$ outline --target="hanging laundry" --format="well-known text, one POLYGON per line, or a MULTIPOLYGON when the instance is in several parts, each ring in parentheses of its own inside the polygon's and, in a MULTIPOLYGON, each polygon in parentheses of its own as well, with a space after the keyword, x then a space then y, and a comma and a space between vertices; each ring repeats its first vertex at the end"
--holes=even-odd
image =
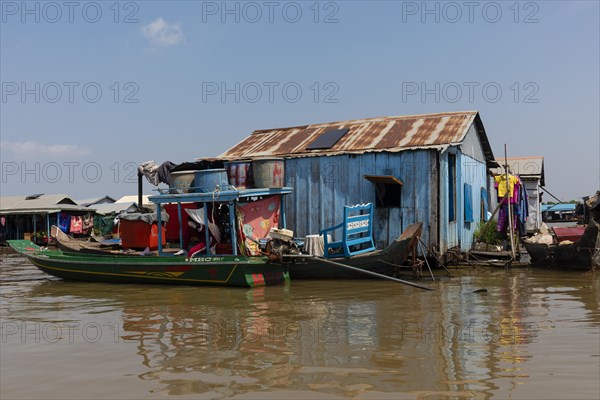
POLYGON ((94 226, 94 218, 92 214, 93 213, 88 213, 83 216, 82 221, 82 230, 84 234, 88 235, 93 228, 94 226))
POLYGON ((70 229, 70 233, 75 234, 81 234, 83 231, 83 221, 81 216, 72 216, 71 219, 70 229))
POLYGON ((516 178, 516 180, 514 184, 513 191, 512 191, 510 199, 511 199, 511 204, 516 204, 519 202, 520 196, 520 183, 519 178, 516 178))
POLYGON ((497 231, 500 232, 504 232, 508 226, 508 209, 507 204, 503 203, 500 207, 498 214, 497 227, 497 231))
POLYGON ((59 229, 64 233, 68 233, 69 231, 70 226, 71 222, 71 216, 68 214, 60 212, 58 216, 58 221, 59 229))
POLYGON ((525 224, 528 218, 528 196, 523 182, 519 176, 515 175, 509 175, 509 192, 507 197, 506 184, 506 175, 499 175, 494 177, 495 183, 495 188, 497 189, 498 199, 500 206, 497 225, 497 231, 504 232, 509 226, 509 203, 512 216, 512 228, 522 235, 526 235, 525 224))
MULTIPOLYGON (((498 198, 502 198, 506 196, 506 175, 498 175, 494 177, 495 182, 495 186, 498 191, 498 198)), ((514 189, 515 183, 519 180, 513 175, 509 175, 508 179, 509 183, 509 197, 513 197, 514 189)))

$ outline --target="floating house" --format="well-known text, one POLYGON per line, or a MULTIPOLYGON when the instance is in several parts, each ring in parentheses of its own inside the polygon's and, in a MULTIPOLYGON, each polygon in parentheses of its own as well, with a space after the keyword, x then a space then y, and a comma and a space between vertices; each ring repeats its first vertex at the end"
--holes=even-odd
POLYGON ((95 209, 86 207, 79 205, 67 195, 61 194, 54 195, 37 194, 28 196, 12 196, 0 197, 0 242, 7 240, 14 239, 32 238, 35 233, 45 233, 46 238, 50 236, 50 226, 58 223, 59 214, 63 213, 70 216, 82 216, 95 212, 95 209))
POLYGON ((293 194, 286 200, 285 211, 287 226, 293 229, 296 238, 318 233, 321 229, 335 225, 342 221, 344 205, 371 203, 375 206, 373 233, 377 247, 383 248, 398 237, 407 226, 418 221, 424 222, 422 240, 441 255, 453 247, 467 252, 471 247, 474 233, 480 221, 486 217, 489 198, 489 170, 497 165, 480 116, 477 111, 467 111, 353 120, 256 131, 220 156, 220 160, 239 160, 266 157, 282 157, 285 161, 285 186, 293 187, 293 194))
MULTIPOLYGON (((528 219, 525 224, 525 228, 528 234, 537 231, 541 227, 542 221, 541 199, 543 194, 542 187, 545 186, 544 161, 543 156, 530 156, 528 157, 511 157, 506 159, 509 169, 512 174, 518 175, 525 186, 528 195, 529 213, 528 219)), ((505 164, 505 159, 498 159, 497 163, 501 165, 505 164)), ((495 170, 498 173, 504 173, 504 168, 495 170)))

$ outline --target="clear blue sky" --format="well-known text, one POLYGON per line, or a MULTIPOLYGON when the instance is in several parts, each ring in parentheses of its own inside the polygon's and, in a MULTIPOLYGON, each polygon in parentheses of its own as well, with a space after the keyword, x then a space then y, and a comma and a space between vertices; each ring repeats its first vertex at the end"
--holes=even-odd
POLYGON ((479 109, 496 157, 501 156, 506 142, 510 156, 545 155, 546 187, 564 201, 592 193, 600 187, 599 56, 600 52, 599 1, 477 2, 415 2, 371 1, 310 2, 228 2, 225 10, 223 2, 173 1, 98 2, 14 2, 1 0, 0 37, 2 195, 40 193, 67 193, 77 198, 108 194, 115 196, 135 193, 137 187, 127 179, 135 164, 148 160, 181 162, 219 154, 256 129, 379 116, 479 109), (231 91, 222 99, 221 83, 231 91))

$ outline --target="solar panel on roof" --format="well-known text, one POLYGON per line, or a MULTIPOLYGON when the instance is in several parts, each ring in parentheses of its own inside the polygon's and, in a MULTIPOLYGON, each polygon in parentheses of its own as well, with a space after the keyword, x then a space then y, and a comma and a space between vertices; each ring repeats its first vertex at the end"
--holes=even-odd
POLYGON ((349 130, 348 128, 342 128, 344 129, 329 130, 323 133, 308 146, 305 150, 329 149, 339 141, 349 130))
POLYGON ((25 198, 25 200, 31 200, 36 199, 44 195, 42 194, 33 194, 35 195, 30 195, 25 198))

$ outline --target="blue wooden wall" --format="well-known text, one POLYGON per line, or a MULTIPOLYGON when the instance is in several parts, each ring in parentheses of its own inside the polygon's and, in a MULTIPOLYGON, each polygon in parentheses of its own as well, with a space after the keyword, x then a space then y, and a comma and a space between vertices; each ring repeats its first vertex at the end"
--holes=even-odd
POLYGON ((448 249, 460 245, 461 250, 467 251, 472 247, 473 235, 481 220, 481 203, 480 198, 481 188, 488 188, 486 164, 460 152, 457 148, 453 147, 441 153, 439 158, 440 162, 440 235, 439 246, 442 254, 448 249), (455 184, 456 196, 456 219, 450 222, 449 213, 450 202, 449 197, 448 153, 456 155, 456 180, 455 184), (473 209, 473 223, 465 222, 465 209, 464 186, 465 182, 472 186, 471 201, 473 209))
POLYGON ((424 221, 423 239, 427 244, 429 236, 430 207, 437 207, 437 199, 432 199, 432 194, 431 164, 435 157, 435 150, 420 150, 395 153, 369 153, 354 155, 343 155, 286 159, 286 185, 293 187, 294 193, 286 199, 287 226, 294 231, 295 236, 302 237, 308 234, 317 234, 320 229, 338 224, 343 217, 343 206, 371 202, 375 204, 375 185, 364 178, 364 175, 392 175, 402 180, 404 184, 402 188, 402 208, 375 208, 374 234, 376 245, 381 248, 387 246, 392 240, 396 239, 409 224, 419 221, 424 221))
POLYGON ((398 208, 375 208, 374 236, 377 247, 382 248, 398 237, 409 224, 419 221, 423 222, 423 240, 443 253, 448 249, 460 245, 461 250, 466 251, 472 247, 473 235, 480 221, 481 211, 480 193, 482 187, 487 188, 487 169, 484 163, 460 152, 459 148, 452 147, 440 153, 436 162, 436 150, 407 151, 396 153, 371 153, 286 159, 286 185, 293 187, 294 193, 286 198, 287 226, 294 231, 295 237, 303 237, 308 234, 316 234, 323 228, 338 224, 342 220, 343 206, 371 202, 375 204, 375 185, 366 179, 363 175, 392 175, 402 180, 402 206, 398 208), (454 221, 449 221, 448 153, 456 154, 456 216, 454 221), (465 222, 464 182, 472 185, 471 202, 473 210, 473 223, 465 222), (439 226, 439 233, 430 238, 430 223, 439 226), (435 178, 431 165, 439 161, 439 180, 435 178), (439 185, 439 199, 436 188, 432 185, 439 185))

